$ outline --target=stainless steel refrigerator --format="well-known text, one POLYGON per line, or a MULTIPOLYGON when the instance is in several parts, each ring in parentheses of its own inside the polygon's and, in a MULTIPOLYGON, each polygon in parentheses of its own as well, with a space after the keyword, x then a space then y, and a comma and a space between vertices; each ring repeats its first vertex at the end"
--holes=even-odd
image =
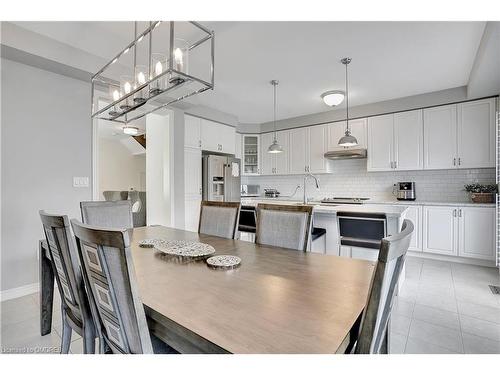
POLYGON ((202 174, 203 178, 202 189, 202 193, 203 200, 213 201, 236 202, 240 202, 241 186, 241 164, 239 159, 229 156, 214 155, 208 154, 202 156, 202 174))

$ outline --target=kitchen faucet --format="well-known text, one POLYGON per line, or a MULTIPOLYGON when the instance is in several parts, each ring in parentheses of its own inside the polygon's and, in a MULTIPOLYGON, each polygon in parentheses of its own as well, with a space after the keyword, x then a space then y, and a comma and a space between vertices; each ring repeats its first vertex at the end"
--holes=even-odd
POLYGON ((307 204, 307 200, 306 189, 306 183, 308 178, 311 177, 315 180, 316 188, 319 189, 320 187, 318 178, 313 175, 310 173, 304 175, 304 182, 303 187, 304 193, 303 200, 303 204, 307 204))

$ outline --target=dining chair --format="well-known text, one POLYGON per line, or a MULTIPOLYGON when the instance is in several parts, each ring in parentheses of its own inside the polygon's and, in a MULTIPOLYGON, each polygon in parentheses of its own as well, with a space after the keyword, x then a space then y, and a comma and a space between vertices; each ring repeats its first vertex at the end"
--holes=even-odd
POLYGON ((355 350, 356 354, 388 354, 388 325, 390 317, 395 293, 401 272, 414 229, 413 223, 409 220, 404 220, 401 232, 399 233, 382 239, 379 252, 377 264, 373 275, 365 309, 362 317, 359 335, 356 343, 355 350))
POLYGON ((74 219, 70 221, 74 232, 85 285, 88 292, 95 323, 105 344, 101 346, 103 352, 109 352, 117 354, 176 353, 173 349, 155 337, 151 338, 147 323, 144 308, 139 295, 131 253, 129 235, 127 229, 119 229, 101 228, 84 224, 74 219))
POLYGON ((287 205, 269 204, 258 204, 257 209, 257 220, 255 240, 257 244, 274 246, 297 250, 306 251, 311 230, 311 222, 313 206, 307 205, 287 205))
POLYGON ((78 261, 78 256, 74 240, 70 230, 70 223, 67 216, 53 215, 48 214, 44 211, 39 211, 45 235, 49 250, 50 258, 53 264, 56 282, 61 295, 62 331, 61 353, 67 354, 69 351, 73 329, 83 338, 83 349, 84 353, 95 353, 95 344, 96 332, 78 261))
POLYGON ((198 233, 221 237, 231 239, 235 239, 236 231, 239 219, 240 203, 238 202, 226 202, 206 201, 202 201, 200 208, 200 216, 198 233))
POLYGON ((129 200, 125 200, 121 201, 95 201, 81 202, 80 205, 83 223, 99 227, 112 228, 124 228, 128 229, 133 227, 132 205, 129 200))
POLYGON ((135 190, 130 190, 132 191, 128 191, 128 199, 131 203, 132 207, 133 227, 139 227, 146 226, 146 192, 139 191, 135 190))
POLYGON ((128 191, 103 191, 103 195, 105 200, 108 201, 113 201, 126 200, 128 196, 128 191))

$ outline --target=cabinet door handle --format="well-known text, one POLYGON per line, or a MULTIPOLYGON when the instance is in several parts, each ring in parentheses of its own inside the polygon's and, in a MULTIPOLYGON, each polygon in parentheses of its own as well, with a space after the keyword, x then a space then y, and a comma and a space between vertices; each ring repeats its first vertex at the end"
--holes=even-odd
POLYGON ((458 160, 458 164, 460 167, 461 163, 461 159, 459 156, 458 160))
POLYGON ((457 217, 457 213, 455 208, 453 211, 453 216, 456 217, 457 217))
POLYGON ((397 163, 398 162, 394 161, 394 169, 397 169, 397 163))
POLYGON ((462 217, 462 211, 460 208, 458 211, 458 216, 461 217, 462 217))
POLYGON ((453 165, 456 166, 456 158, 453 158, 453 165))

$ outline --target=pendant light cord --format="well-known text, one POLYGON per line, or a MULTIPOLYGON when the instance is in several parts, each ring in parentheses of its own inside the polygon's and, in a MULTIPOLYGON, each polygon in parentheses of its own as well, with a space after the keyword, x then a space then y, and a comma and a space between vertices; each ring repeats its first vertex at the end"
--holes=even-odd
POLYGON ((349 61, 347 60, 345 64, 346 76, 346 127, 348 132, 350 131, 349 128, 349 104, 348 85, 348 67, 349 61))
POLYGON ((276 126, 276 104, 277 100, 276 95, 277 97, 276 90, 277 82, 275 81, 273 81, 273 100, 274 104, 273 109, 273 113, 274 133, 274 141, 277 141, 276 126))

